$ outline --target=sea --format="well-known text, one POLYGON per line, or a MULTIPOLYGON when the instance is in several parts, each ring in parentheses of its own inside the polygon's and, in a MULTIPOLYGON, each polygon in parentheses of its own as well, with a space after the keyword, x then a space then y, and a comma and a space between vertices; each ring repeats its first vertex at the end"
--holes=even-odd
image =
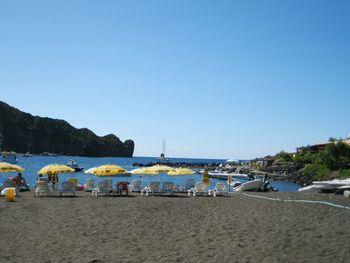
MULTIPOLYGON (((157 158, 153 157, 139 157, 125 158, 111 157, 99 158, 89 157, 67 156, 48 156, 34 155, 30 157, 17 156, 18 162, 17 164, 21 166, 25 169, 22 173, 25 179, 33 190, 37 176, 37 172, 43 167, 47 165, 56 163, 61 164, 67 164, 70 159, 75 160, 78 165, 86 170, 93 167, 106 164, 115 164, 120 166, 127 170, 138 168, 133 166, 134 163, 140 163, 145 164, 151 162, 157 162, 157 158)), ((113 183, 120 181, 142 180, 142 184, 145 186, 152 181, 161 181, 159 182, 171 181, 178 185, 182 185, 184 186, 187 179, 194 179, 196 182, 201 180, 202 175, 198 174, 174 176, 170 176, 165 173, 161 173, 157 175, 143 175, 121 176, 119 175, 107 177, 113 181, 113 183)), ((77 172, 75 173, 59 173, 59 182, 63 182, 69 178, 77 178, 79 184, 83 184, 86 178, 93 178, 96 182, 96 183, 107 178, 105 177, 100 177, 82 172, 77 172)), ((270 184, 282 192, 295 192, 301 187, 296 184, 282 181, 270 180, 270 184)), ((170 161, 176 162, 197 163, 224 163, 226 160, 214 159, 202 159, 180 158, 170 158, 170 161)), ((13 177, 18 174, 13 172, 9 172, 7 173, 0 173, 0 184, 9 177, 13 177)), ((215 179, 210 179, 210 184, 209 189, 215 187, 216 183, 221 180, 215 179)))

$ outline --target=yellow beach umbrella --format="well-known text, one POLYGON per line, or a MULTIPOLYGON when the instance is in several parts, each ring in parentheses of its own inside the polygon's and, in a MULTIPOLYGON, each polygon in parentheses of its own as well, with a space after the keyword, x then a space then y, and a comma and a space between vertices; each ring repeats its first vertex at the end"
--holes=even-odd
POLYGON ((24 170, 24 168, 20 166, 4 162, 0 162, 0 172, 20 172, 24 170))
POLYGON ((159 173, 155 171, 151 171, 147 170, 147 167, 142 167, 144 168, 140 168, 134 169, 130 171, 128 171, 132 174, 157 174, 159 173))
POLYGON ((91 168, 90 168, 84 171, 84 173, 88 173, 93 174, 94 172, 97 168, 98 167, 93 167, 91 168))
POLYGON ((192 174, 196 173, 194 171, 188 168, 176 168, 178 169, 174 169, 168 172, 168 175, 179 175, 192 174))
POLYGON ((40 169, 40 170, 36 173, 40 175, 49 174, 54 174, 68 172, 74 172, 75 170, 70 167, 66 165, 60 164, 50 164, 40 169))
POLYGON ((130 171, 130 173, 135 174, 157 174, 163 172, 169 172, 174 169, 171 168, 171 167, 163 165, 153 165, 155 166, 148 167, 144 167, 135 169, 130 171))
POLYGON ((171 172, 169 171, 173 170, 173 168, 168 166, 162 165, 153 165, 155 166, 147 167, 146 169, 147 171, 159 173, 164 172, 171 172))
POLYGON ((103 165, 98 167, 91 173, 97 176, 111 176, 113 175, 125 173, 126 171, 125 169, 117 165, 111 164, 106 164, 108 165, 103 165))

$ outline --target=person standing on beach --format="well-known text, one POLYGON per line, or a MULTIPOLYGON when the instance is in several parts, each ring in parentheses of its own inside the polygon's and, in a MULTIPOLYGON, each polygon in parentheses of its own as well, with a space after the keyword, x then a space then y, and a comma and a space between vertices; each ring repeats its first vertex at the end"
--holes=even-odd
POLYGON ((206 168, 205 167, 203 174, 201 181, 201 182, 207 184, 205 185, 209 185, 210 184, 209 179, 208 169, 206 168))
POLYGON ((50 180, 52 185, 52 189, 55 190, 56 188, 57 183, 58 185, 58 175, 57 173, 53 173, 51 176, 51 180, 50 180))

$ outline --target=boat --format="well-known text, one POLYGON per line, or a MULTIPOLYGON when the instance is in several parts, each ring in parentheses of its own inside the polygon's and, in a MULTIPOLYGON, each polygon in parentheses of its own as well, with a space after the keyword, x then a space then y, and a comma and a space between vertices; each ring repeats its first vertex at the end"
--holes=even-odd
POLYGON ((345 190, 350 189, 350 180, 349 178, 347 179, 342 179, 344 180, 338 179, 336 179, 328 181, 314 181, 311 185, 300 188, 298 191, 302 192, 305 191, 315 191, 315 190, 319 191, 336 192, 340 192, 345 190))
POLYGON ((10 163, 12 164, 16 164, 18 161, 16 153, 12 151, 10 152, 3 151, 2 153, 1 151, 1 161, 4 162, 10 163))
POLYGON ((163 139, 162 144, 162 153, 160 154, 160 158, 157 159, 158 162, 166 162, 170 161, 169 158, 168 159, 165 155, 166 147, 166 143, 165 139, 163 139))
POLYGON ((67 167, 68 166, 75 170, 75 172, 83 172, 84 168, 78 166, 78 165, 75 160, 71 159, 69 160, 68 161, 67 167))
POLYGON ((251 181, 248 181, 237 186, 233 188, 233 191, 237 192, 246 191, 261 191, 259 190, 263 189, 263 183, 264 185, 263 179, 255 179, 251 181))
POLYGON ((298 192, 305 192, 312 191, 316 191, 320 190, 327 191, 333 190, 333 187, 328 186, 316 185, 312 185, 314 184, 310 185, 309 185, 298 189, 298 192))
POLYGON ((241 174, 241 170, 238 168, 236 168, 236 170, 232 172, 226 171, 221 170, 223 169, 218 168, 213 171, 210 171, 209 173, 209 177, 212 178, 224 180, 228 180, 230 176, 231 177, 237 179, 249 180, 251 178, 248 174, 242 173, 241 174))

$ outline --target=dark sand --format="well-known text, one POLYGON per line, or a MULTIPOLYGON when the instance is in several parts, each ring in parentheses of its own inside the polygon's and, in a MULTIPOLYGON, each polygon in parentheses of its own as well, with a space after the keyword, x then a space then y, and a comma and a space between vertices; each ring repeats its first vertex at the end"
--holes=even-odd
MULTIPOLYGON (((51 197, 33 198, 33 192, 27 192, 16 198, 16 202, 6 202, 4 197, 0 197, 0 262, 350 262, 350 210, 335 208, 318 204, 304 204, 263 200, 238 194, 228 197, 189 197, 182 195, 175 197, 148 197, 135 194, 131 197, 92 197, 86 193, 78 193, 78 197, 51 197)), ((350 199, 332 194, 284 193, 261 193, 258 195, 287 198, 322 200, 350 206, 350 199)))

